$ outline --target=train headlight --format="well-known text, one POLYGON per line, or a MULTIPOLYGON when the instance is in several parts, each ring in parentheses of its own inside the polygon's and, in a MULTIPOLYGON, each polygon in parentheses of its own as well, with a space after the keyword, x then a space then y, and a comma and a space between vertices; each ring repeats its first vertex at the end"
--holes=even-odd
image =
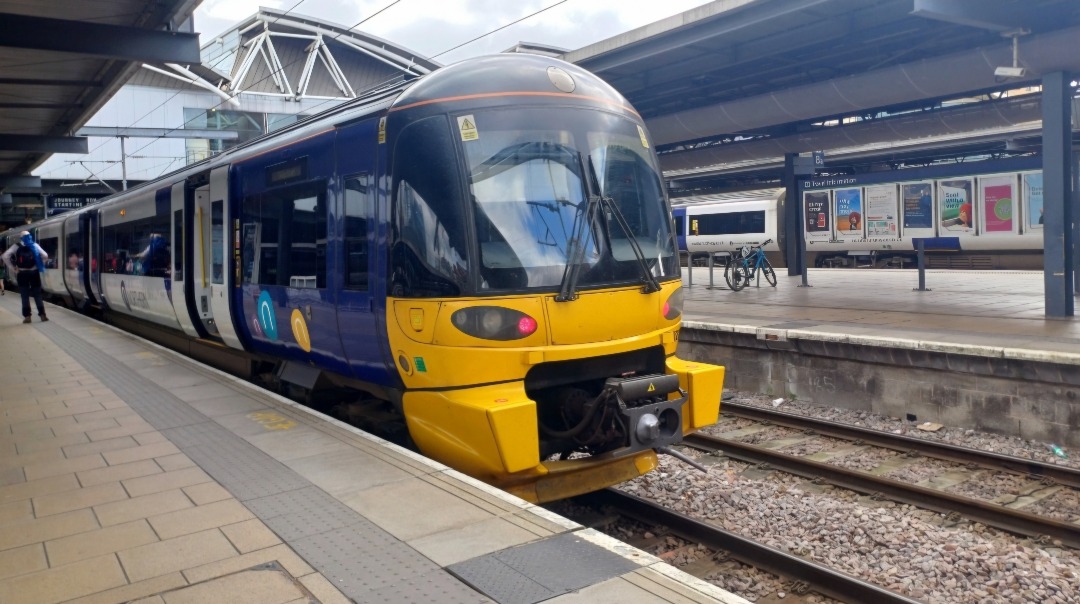
POLYGON ((492 340, 514 340, 524 338, 534 333, 538 327, 538 322, 533 317, 516 310, 493 306, 483 306, 460 309, 451 314, 451 321, 457 329, 473 337, 492 340))
POLYGON ((662 311, 663 317, 668 320, 672 320, 678 318, 682 313, 684 302, 684 295, 681 287, 676 289, 664 304, 662 311))

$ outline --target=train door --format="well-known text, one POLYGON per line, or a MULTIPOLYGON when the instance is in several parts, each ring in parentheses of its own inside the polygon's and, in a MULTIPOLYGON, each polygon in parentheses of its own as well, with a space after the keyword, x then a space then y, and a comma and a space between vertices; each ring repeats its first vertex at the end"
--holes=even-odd
POLYGON ((64 258, 58 259, 63 262, 62 269, 63 280, 76 308, 83 308, 87 302, 86 273, 85 269, 86 261, 86 249, 82 217, 78 214, 66 216, 63 222, 64 258))
POLYGON ((227 267, 229 237, 227 237, 229 221, 228 165, 214 169, 211 173, 209 185, 195 190, 195 247, 196 257, 194 263, 195 296, 200 317, 210 334, 218 336, 230 347, 242 348, 233 324, 230 308, 229 286, 230 276, 227 267))
POLYGON ((96 211, 83 211, 77 217, 80 234, 80 243, 82 250, 81 286, 86 295, 87 304, 97 304, 100 299, 94 286, 95 281, 93 275, 95 271, 97 254, 93 246, 94 242, 94 229, 96 225, 96 211))
MULTIPOLYGON (((334 213, 340 218, 336 223, 335 235, 339 244, 337 254, 343 270, 339 270, 337 318, 338 330, 350 369, 355 377, 366 382, 380 383, 385 381, 386 371, 384 359, 386 338, 377 328, 375 301, 373 292, 376 282, 376 239, 377 235, 375 161, 370 153, 345 152, 357 146, 370 146, 377 138, 377 119, 338 130, 336 144, 338 173, 342 176, 334 213)), ((379 156, 385 152, 385 145, 378 145, 379 156)))
POLYGON ((686 237, 687 233, 686 224, 687 220, 685 208, 675 208, 672 213, 677 241, 678 249, 680 253, 687 253, 687 246, 686 237))
POLYGON ((99 235, 100 215, 98 209, 94 208, 87 211, 82 217, 84 221, 83 227, 86 234, 84 240, 87 246, 86 258, 88 263, 87 280, 87 288, 91 302, 96 304, 107 305, 102 295, 101 280, 102 258, 101 241, 99 235))
POLYGON ((204 337, 208 335, 205 329, 200 329, 202 323, 199 317, 198 306, 193 297, 189 295, 191 276, 191 255, 189 251, 192 244, 187 218, 190 208, 186 202, 188 197, 189 189, 186 182, 174 183, 171 190, 170 217, 171 239, 173 243, 171 247, 172 302, 179 324, 186 335, 193 337, 204 337))

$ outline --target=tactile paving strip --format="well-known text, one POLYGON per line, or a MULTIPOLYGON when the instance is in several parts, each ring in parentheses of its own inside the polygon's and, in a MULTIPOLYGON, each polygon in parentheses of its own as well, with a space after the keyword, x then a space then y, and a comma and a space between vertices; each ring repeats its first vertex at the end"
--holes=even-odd
MULTIPOLYGON (((354 602, 430 603, 434 601, 452 603, 491 602, 420 554, 275 459, 234 434, 155 383, 137 374, 135 370, 54 322, 40 330, 128 404, 246 506, 311 565, 354 602)), ((119 334, 102 333, 101 338, 121 338, 119 334)))
POLYGON ((477 557, 446 568, 478 590, 502 604, 532 604, 631 572, 639 568, 635 563, 592 543, 573 533, 567 533, 547 539, 477 557))

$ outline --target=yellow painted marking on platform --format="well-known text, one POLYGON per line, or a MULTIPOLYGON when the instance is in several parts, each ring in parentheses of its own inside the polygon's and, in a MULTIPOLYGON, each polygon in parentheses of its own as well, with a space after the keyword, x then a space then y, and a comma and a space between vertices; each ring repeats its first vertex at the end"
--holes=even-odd
POLYGON ((297 426, 296 422, 285 417, 275 412, 269 411, 260 411, 247 414, 247 417, 263 426, 267 430, 287 430, 297 426))

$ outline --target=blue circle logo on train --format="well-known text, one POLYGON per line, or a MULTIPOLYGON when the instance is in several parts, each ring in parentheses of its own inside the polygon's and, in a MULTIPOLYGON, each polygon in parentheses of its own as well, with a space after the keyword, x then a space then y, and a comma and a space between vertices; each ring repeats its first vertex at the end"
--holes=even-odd
POLYGON ((268 291, 262 291, 258 299, 257 308, 257 313, 258 321, 264 334, 271 340, 278 340, 278 330, 272 301, 268 291))

